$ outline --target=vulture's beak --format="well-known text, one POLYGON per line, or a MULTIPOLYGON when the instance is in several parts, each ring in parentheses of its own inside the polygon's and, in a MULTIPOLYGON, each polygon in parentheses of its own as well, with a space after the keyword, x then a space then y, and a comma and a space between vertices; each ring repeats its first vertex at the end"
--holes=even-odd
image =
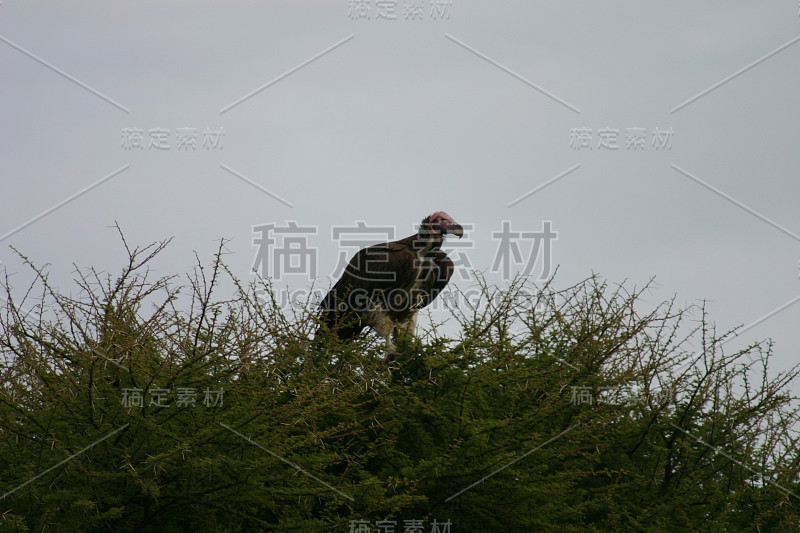
POLYGON ((464 233, 463 227, 460 224, 456 223, 453 225, 448 227, 447 232, 456 235, 460 238, 463 237, 464 233))

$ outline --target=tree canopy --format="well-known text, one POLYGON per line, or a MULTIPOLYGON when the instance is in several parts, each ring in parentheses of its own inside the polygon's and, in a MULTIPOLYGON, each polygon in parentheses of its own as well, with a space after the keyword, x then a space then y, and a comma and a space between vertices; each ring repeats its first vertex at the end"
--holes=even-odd
POLYGON ((49 284, 47 273, 29 262, 38 280, 22 294, 3 283, 7 304, 0 315, 0 531, 271 531, 380 532, 571 531, 578 532, 797 531, 800 526, 800 455, 797 444, 797 403, 789 388, 798 371, 775 372, 769 367, 773 354, 769 341, 729 353, 702 307, 678 308, 672 300, 648 307, 645 288, 611 284, 595 275, 563 289, 554 278, 538 286, 520 277, 499 288, 476 278, 478 299, 448 295, 456 336, 434 323, 388 362, 383 361, 383 341, 370 334, 351 342, 311 338, 316 325, 313 305, 285 310, 273 297, 269 279, 243 285, 223 263, 223 246, 209 264, 198 264, 190 276, 154 278, 149 266, 167 243, 127 250, 127 263, 115 277, 89 269, 77 271, 75 295, 65 295, 49 284))

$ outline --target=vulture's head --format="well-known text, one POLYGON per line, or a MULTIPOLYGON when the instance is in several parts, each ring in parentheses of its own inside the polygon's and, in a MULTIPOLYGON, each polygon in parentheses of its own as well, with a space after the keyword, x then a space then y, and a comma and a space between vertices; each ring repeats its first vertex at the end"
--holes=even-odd
POLYGON ((464 233, 463 227, 457 223, 445 212, 440 211, 434 213, 424 219, 421 224, 420 233, 424 232, 431 235, 435 240, 443 240, 445 234, 453 234, 461 238, 464 233))

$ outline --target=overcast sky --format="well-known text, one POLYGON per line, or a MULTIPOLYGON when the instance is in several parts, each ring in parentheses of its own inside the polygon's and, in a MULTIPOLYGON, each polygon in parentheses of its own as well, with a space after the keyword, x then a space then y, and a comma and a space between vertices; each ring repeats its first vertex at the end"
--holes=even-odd
POLYGON ((131 244, 175 238, 157 264, 160 275, 191 271, 195 251, 208 262, 220 238, 229 238, 227 262, 241 278, 249 281, 257 254, 254 227, 273 224, 262 270, 296 291, 328 283, 343 251, 348 258, 356 249, 331 237, 334 229, 363 223, 374 232, 393 227, 395 239, 409 235, 424 216, 441 209, 472 229, 458 247, 447 245, 465 264, 453 280, 466 289, 470 284, 468 268, 519 272, 528 267, 535 277, 547 270, 543 245, 533 258, 534 235, 548 224, 557 237, 549 241, 551 268, 560 267, 556 285, 564 287, 596 272, 612 283, 642 284, 654 276, 658 287, 647 296, 653 304, 676 295, 681 306, 705 301, 720 332, 742 325, 744 331, 725 350, 767 338, 774 339, 779 370, 797 362, 800 334, 800 299, 800 129, 800 22, 798 1, 608 2, 347 1, 194 2, 51 2, 4 0, 0 3, 0 177, 0 259, 19 288, 32 278, 8 246, 14 246, 38 264, 48 263, 53 283, 69 293, 75 264, 116 273, 123 267, 124 251, 112 224, 117 221, 131 244), (294 245, 309 251, 294 254, 296 273, 284 272, 274 259, 294 245), (503 247, 497 237, 505 228, 517 233, 503 247), (282 234, 291 220, 308 233, 282 234))

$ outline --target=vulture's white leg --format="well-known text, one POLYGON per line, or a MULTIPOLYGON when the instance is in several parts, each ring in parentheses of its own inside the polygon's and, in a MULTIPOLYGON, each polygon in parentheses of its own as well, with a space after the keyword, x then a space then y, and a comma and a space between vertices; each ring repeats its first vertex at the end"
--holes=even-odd
POLYGON ((389 359, 397 354, 397 349, 395 344, 393 340, 389 337, 390 338, 386 338, 386 350, 384 354, 384 358, 383 359, 386 363, 389 359))
MULTIPOLYGON (((394 338, 397 342, 404 343, 409 343, 414 336, 417 320, 417 312, 415 311, 404 321, 399 323, 395 323, 394 328, 394 338)), ((391 347, 388 348, 384 360, 397 353, 396 345, 387 341, 387 346, 391 347)))
POLYGON ((392 338, 396 326, 387 312, 379 311, 371 311, 368 317, 367 324, 386 340, 386 352, 384 358, 385 361, 389 356, 396 353, 396 347, 392 338))
POLYGON ((397 338, 410 338, 414 336, 417 322, 418 311, 414 311, 409 317, 408 319, 401 323, 397 327, 397 338))

